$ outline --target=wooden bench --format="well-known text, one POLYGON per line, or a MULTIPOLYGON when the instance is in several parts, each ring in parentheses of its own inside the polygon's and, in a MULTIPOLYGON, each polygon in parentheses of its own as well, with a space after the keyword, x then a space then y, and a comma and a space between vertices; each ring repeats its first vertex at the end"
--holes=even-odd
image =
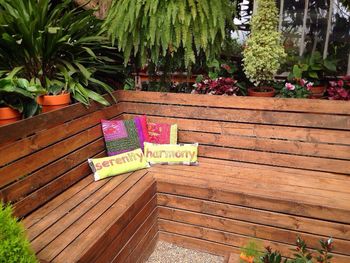
POLYGON ((45 114, 0 128, 0 198, 14 203, 16 215, 22 217, 32 244, 39 258, 46 261, 63 262, 142 262, 151 253, 158 238, 180 245, 199 249, 225 256, 235 253, 252 238, 258 239, 265 245, 270 245, 289 257, 297 236, 303 237, 312 248, 318 247, 318 239, 333 236, 335 243, 334 262, 350 262, 350 104, 346 102, 238 97, 219 97, 199 95, 132 92, 116 92, 119 103, 105 109, 94 104, 88 110, 79 104, 72 105, 62 110, 45 114), (173 166, 160 166, 94 183, 85 159, 104 155, 104 146, 99 119, 129 118, 141 114, 147 114, 151 121, 177 123, 179 127, 179 142, 200 142, 200 163, 199 167, 173 166))

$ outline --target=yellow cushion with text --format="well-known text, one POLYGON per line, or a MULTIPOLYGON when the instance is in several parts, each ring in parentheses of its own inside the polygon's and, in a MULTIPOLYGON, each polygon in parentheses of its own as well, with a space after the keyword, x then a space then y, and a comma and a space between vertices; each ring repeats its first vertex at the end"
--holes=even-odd
POLYGON ((146 142, 144 144, 144 154, 146 159, 151 165, 156 164, 175 164, 194 165, 198 165, 198 143, 192 144, 154 144, 146 142))
POLYGON ((97 181, 108 177, 122 174, 150 167, 141 149, 137 149, 132 151, 113 156, 95 159, 88 159, 89 166, 90 166, 94 174, 95 181, 97 181))

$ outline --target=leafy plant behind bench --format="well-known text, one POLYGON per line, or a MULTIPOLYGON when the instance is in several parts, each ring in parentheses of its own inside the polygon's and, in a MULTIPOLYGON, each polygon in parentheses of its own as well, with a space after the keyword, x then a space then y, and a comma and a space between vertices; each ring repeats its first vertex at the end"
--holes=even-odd
POLYGON ((0 202, 0 262, 7 263, 34 263, 38 262, 33 251, 32 250, 28 241, 25 234, 24 228, 20 222, 16 218, 12 216, 12 209, 10 205, 6 205, 0 202))
POLYGON ((30 117, 34 115, 38 112, 39 108, 36 102, 36 97, 41 94, 45 94, 45 90, 41 86, 34 82, 30 82, 26 79, 16 77, 16 74, 22 70, 22 68, 16 68, 6 76, 0 79, 0 107, 7 106, 17 110, 21 113, 23 113, 25 117, 30 117))
POLYGON ((140 58, 142 66, 146 64, 149 57, 156 64, 160 56, 164 57, 168 54, 175 56, 178 51, 184 51, 184 60, 186 67, 196 62, 196 55, 203 51, 207 58, 213 58, 219 52, 226 37, 227 24, 232 24, 233 10, 234 6, 232 2, 228 0, 207 0, 203 1, 185 0, 170 0, 164 1, 146 0, 142 1, 128 0, 114 1, 111 7, 104 26, 113 41, 117 40, 118 48, 124 52, 125 62, 126 64, 132 55, 140 58))
POLYGON ((107 92, 111 93, 112 89, 105 83, 96 78, 97 74, 105 72, 120 72, 123 66, 115 64, 116 50, 112 48, 108 39, 101 34, 100 27, 102 22, 93 16, 93 10, 85 10, 81 8, 75 8, 72 1, 64 0, 55 5, 52 0, 1 0, 0 5, 0 70, 11 70, 16 67, 23 67, 21 77, 38 82, 44 87, 47 92, 52 94, 70 92, 75 99, 87 105, 91 99, 105 105, 110 104, 98 93, 107 92))

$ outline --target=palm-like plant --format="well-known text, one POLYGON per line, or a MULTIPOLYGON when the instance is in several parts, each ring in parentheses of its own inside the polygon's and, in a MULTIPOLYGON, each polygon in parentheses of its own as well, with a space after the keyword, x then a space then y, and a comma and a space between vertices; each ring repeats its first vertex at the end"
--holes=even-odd
POLYGON ((34 80, 37 84, 39 81, 48 93, 55 94, 70 92, 76 100, 88 105, 90 99, 97 101, 102 104, 108 105, 108 101, 103 98, 99 93, 104 92, 112 93, 112 88, 96 78, 96 74, 103 72, 116 72, 122 70, 122 66, 116 65, 110 54, 116 52, 109 45, 108 39, 103 36, 100 30, 101 21, 93 16, 93 10, 86 10, 74 7, 71 1, 65 0, 54 6, 50 0, 0 0, 0 70, 11 70, 16 67, 22 67, 21 76, 29 80, 34 80))

